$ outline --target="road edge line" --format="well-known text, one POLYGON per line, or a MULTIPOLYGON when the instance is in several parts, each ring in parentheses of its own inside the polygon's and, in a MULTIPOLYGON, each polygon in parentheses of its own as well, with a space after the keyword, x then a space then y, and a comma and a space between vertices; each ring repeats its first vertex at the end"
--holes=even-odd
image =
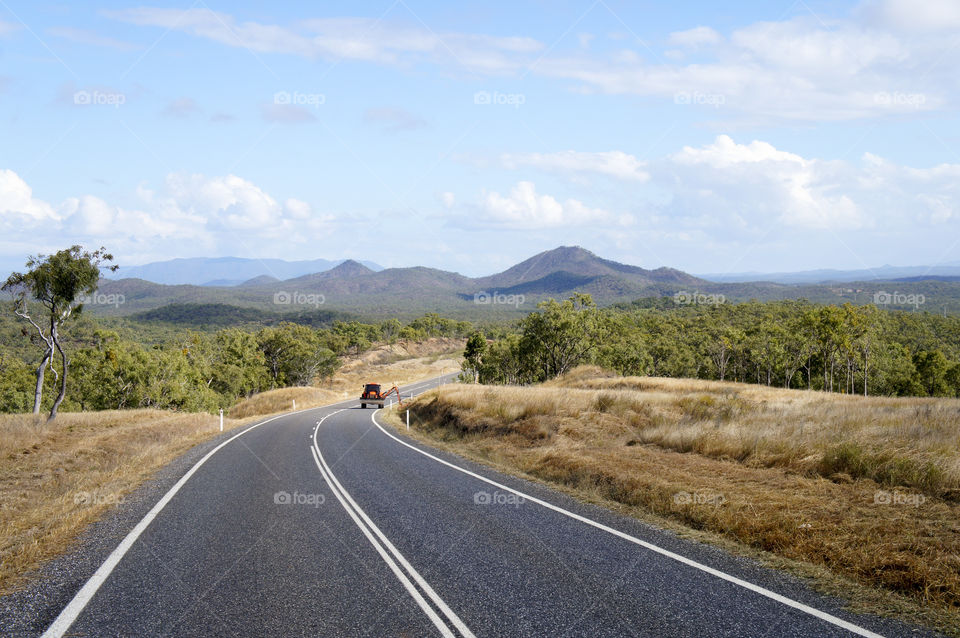
POLYGON ((200 467, 219 450, 234 440, 254 429, 280 418, 328 406, 319 406, 298 411, 276 415, 249 427, 218 445, 188 470, 140 520, 109 555, 95 572, 86 580, 84 584, 42 634, 40 638, 61 638, 70 628, 102 585, 132 546, 150 524, 200 467))
POLYGON ((442 464, 494 486, 500 488, 544 507, 638 545, 659 554, 749 590, 819 619, 866 638, 884 638, 883 636, 823 611, 794 600, 770 590, 690 559, 621 531, 519 491, 449 462, 404 441, 386 430, 376 419, 379 409, 370 415, 372 422, 386 435, 405 446, 442 464))

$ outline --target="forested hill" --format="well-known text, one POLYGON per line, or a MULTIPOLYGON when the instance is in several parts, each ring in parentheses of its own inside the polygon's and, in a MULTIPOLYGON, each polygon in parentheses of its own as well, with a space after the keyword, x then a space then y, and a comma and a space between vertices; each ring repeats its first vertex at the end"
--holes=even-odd
POLYGON ((790 285, 767 282, 715 283, 669 268, 646 269, 604 259, 580 247, 561 247, 538 254, 493 276, 474 278, 426 267, 390 268, 378 271, 349 260, 329 270, 284 280, 261 276, 233 286, 162 285, 138 279, 102 280, 99 293, 105 302, 90 304, 88 310, 101 315, 131 315, 173 304, 218 304, 257 309, 288 316, 322 309, 380 319, 395 316, 409 320, 429 311, 457 318, 480 321, 522 316, 535 309, 537 303, 549 298, 565 298, 575 293, 589 293, 601 307, 648 297, 675 297, 680 304, 695 303, 704 295, 720 296, 726 301, 806 299, 822 303, 877 303, 885 308, 960 313, 960 281, 876 281, 835 284, 806 284, 790 285))

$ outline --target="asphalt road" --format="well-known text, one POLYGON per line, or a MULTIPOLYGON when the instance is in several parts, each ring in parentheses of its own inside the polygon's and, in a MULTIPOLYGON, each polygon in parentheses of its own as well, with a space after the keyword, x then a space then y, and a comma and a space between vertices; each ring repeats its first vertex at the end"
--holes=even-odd
MULTIPOLYGON (((219 445, 169 491, 76 594, 45 636, 649 636, 653 637, 917 635, 897 622, 846 613, 839 602, 816 594, 795 579, 596 507, 583 505, 545 487, 514 478, 417 444, 376 423, 375 411, 352 402, 297 412, 257 424, 219 445)), ((404 388, 404 395, 437 386, 437 380, 404 388)))

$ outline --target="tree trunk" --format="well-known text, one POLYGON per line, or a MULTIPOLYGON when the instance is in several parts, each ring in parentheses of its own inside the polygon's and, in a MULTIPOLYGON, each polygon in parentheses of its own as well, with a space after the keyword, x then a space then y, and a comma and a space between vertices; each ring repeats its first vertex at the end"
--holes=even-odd
POLYGON ((54 342, 59 353, 62 359, 62 368, 60 380, 60 391, 53 405, 48 421, 52 421, 56 418, 58 411, 60 405, 65 398, 68 367, 68 359, 57 338, 54 335, 54 342))
POLYGON ((39 414, 41 405, 43 385, 46 368, 52 356, 52 349, 48 349, 36 371, 36 375, 37 379, 35 391, 35 398, 33 410, 33 414, 39 414))
POLYGON ((864 356, 864 396, 866 397, 868 394, 868 368, 869 350, 869 346, 865 349, 864 356))

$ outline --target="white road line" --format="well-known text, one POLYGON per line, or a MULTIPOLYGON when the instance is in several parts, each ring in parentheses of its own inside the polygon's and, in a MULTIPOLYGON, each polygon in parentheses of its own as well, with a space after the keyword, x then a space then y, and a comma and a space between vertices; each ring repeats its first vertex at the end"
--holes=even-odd
POLYGON ((450 629, 430 606, 405 575, 351 509, 330 480, 322 466, 315 449, 312 445, 308 447, 322 476, 335 496, 366 537, 390 568, 397 578, 431 620, 445 638, 456 638, 450 629))
POLYGON ((371 420, 382 432, 399 443, 433 460, 486 483, 517 495, 529 501, 638 545, 689 566, 764 596, 858 635, 868 638, 883 638, 883 636, 837 617, 789 598, 765 588, 728 574, 625 533, 499 483, 440 458, 404 441, 382 427, 375 419, 378 410, 371 414, 371 420))
POLYGON ((464 638, 476 638, 474 634, 391 542, 344 488, 325 461, 317 441, 317 433, 322 422, 340 410, 324 417, 315 427, 311 449, 316 463, 328 485, 347 512, 388 564, 420 606, 427 613, 444 635, 453 635, 448 628, 399 569, 394 561, 384 552, 383 547, 387 549, 460 633, 464 638), (380 543, 371 535, 371 531, 379 538, 380 543))
MULTIPOLYGON (((226 445, 246 433, 262 425, 283 417, 333 406, 345 402, 339 401, 335 403, 277 415, 254 425, 235 435, 212 450, 193 466, 156 504, 125 537, 65 607, 42 635, 41 638, 61 638, 67 631, 112 572, 116 566, 143 532, 189 479, 209 458, 226 445)), ((421 382, 415 386, 427 382, 421 382)))
POLYGON ((127 535, 83 586, 47 629, 41 638, 61 638, 67 631, 112 572, 116 566, 143 532, 197 470, 220 449, 246 433, 279 418, 319 408, 310 408, 304 410, 275 416, 256 424, 233 436, 210 451, 173 485, 167 492, 127 535))

